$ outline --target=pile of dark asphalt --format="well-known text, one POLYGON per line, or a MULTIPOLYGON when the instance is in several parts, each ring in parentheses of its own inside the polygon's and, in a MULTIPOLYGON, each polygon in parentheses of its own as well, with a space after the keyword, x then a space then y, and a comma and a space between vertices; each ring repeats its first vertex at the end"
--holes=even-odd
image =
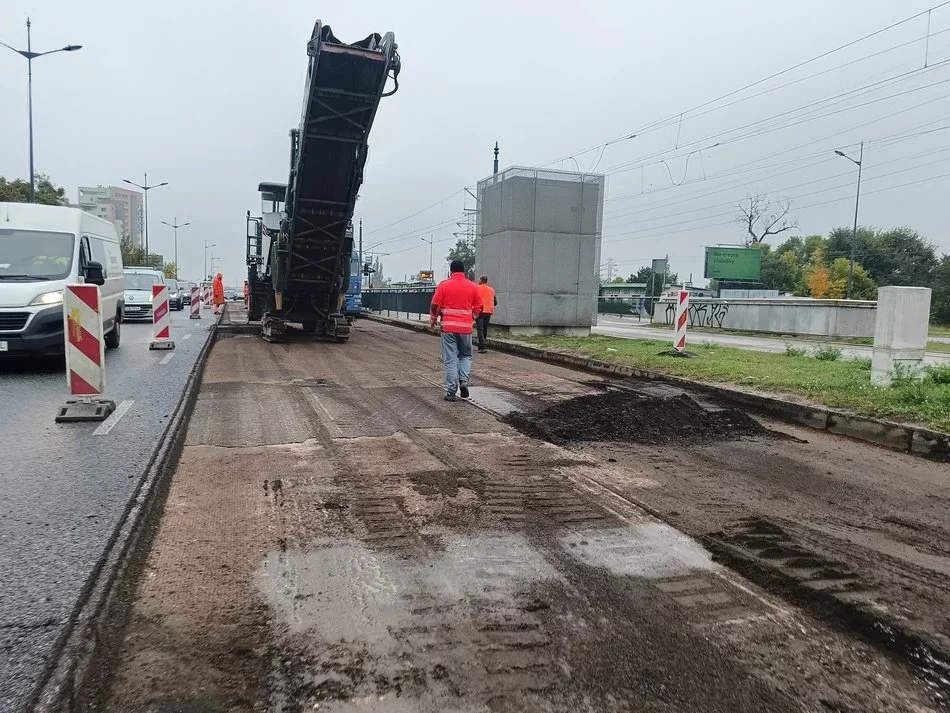
POLYGON ((527 435, 554 443, 567 443, 581 441, 613 441, 634 442, 650 445, 664 445, 674 443, 708 443, 712 440, 734 440, 748 437, 776 435, 742 412, 732 409, 708 410, 685 394, 663 398, 630 391, 609 391, 605 393, 574 398, 533 413, 511 413, 501 420, 527 435))

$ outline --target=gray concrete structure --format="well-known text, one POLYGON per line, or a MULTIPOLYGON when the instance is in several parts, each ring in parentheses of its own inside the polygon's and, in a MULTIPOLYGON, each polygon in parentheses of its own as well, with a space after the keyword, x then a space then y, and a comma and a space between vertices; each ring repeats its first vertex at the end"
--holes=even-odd
POLYGON ((874 335, 871 381, 876 384, 886 386, 891 384, 897 370, 906 376, 921 376, 928 336, 931 295, 931 288, 890 286, 880 288, 878 292, 877 314, 874 335))
POLYGON ((476 247, 476 273, 488 275, 499 300, 492 323, 524 333, 564 333, 589 334, 591 325, 595 323, 599 278, 600 248, 605 182, 603 175, 513 167, 478 182, 478 227, 476 247))
MULTIPOLYGON (((810 298, 790 299, 738 299, 734 300, 690 298, 690 325, 698 326, 769 333, 832 338, 853 337, 869 337, 874 334, 877 302, 871 301, 814 299, 810 298)), ((673 321, 673 300, 665 300, 658 303, 653 322, 670 325, 673 321)))

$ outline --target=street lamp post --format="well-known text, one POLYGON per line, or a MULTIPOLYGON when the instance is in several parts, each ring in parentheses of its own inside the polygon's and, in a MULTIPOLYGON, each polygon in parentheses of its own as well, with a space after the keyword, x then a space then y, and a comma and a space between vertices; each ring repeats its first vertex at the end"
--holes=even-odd
POLYGON ((856 251, 856 238, 858 223, 858 213, 860 194, 861 178, 863 163, 863 154, 864 140, 860 145, 860 150, 859 159, 856 160, 839 150, 835 150, 835 154, 846 158, 856 164, 858 168, 857 187, 855 205, 853 231, 851 245, 850 257, 846 291, 846 298, 851 299, 852 295, 853 275, 855 263, 856 251))
POLYGON ((141 189, 144 193, 144 231, 145 251, 146 261, 148 261, 150 256, 148 238, 148 191, 154 188, 160 187, 168 185, 166 181, 158 184, 148 185, 147 176, 147 171, 144 174, 144 184, 142 185, 133 182, 128 179, 123 179, 124 182, 141 189))
POLYGON ((33 52, 31 48, 31 22, 28 17, 26 21, 27 33, 27 50, 19 50, 0 41, 0 44, 26 58, 28 62, 28 110, 29 132, 29 170, 30 174, 29 203, 35 203, 35 185, 33 135, 32 96, 32 60, 38 57, 59 52, 71 52, 81 49, 82 45, 68 45, 59 49, 43 52, 33 52))
POLYGON ((431 234, 428 239, 422 237, 421 240, 428 243, 430 247, 430 252, 429 271, 432 272, 433 270, 433 246, 434 238, 431 234))
POLYGON ((165 225, 174 228, 174 249, 175 271, 175 279, 178 280, 178 264, 177 241, 177 229, 190 225, 190 221, 179 225, 177 222, 177 216, 174 219, 174 225, 165 221, 160 221, 165 225))
POLYGON ((206 241, 204 241, 204 258, 203 275, 202 280, 206 280, 208 276, 207 268, 208 256, 208 249, 216 246, 216 244, 210 244, 206 241))

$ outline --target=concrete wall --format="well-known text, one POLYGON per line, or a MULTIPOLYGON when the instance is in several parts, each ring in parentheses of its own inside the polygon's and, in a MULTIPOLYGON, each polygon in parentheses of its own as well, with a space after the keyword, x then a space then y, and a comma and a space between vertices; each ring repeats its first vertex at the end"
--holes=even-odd
MULTIPOLYGON (((697 298, 690 301, 690 325, 695 326, 796 335, 803 335, 823 337, 870 337, 874 335, 877 303, 872 301, 800 299, 709 299, 697 298)), ((662 301, 657 307, 654 318, 655 322, 670 324, 673 320, 672 301, 662 301)))
POLYGON ((486 274, 497 292, 498 304, 492 323, 508 327, 589 328, 596 318, 596 305, 599 283, 600 233, 604 192, 604 177, 578 173, 512 168, 478 183, 479 206, 476 275, 486 274))

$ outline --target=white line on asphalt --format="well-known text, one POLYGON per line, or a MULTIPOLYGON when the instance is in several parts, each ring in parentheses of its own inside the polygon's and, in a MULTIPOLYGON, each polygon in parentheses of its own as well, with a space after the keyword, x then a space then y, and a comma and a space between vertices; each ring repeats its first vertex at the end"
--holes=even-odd
POLYGON ((169 363, 175 355, 175 352, 171 352, 164 357, 160 360, 160 364, 164 365, 169 363))
POLYGON ((183 335, 183 340, 186 340, 191 338, 192 334, 190 333, 183 335))
POLYGON ((98 436, 107 435, 122 417, 134 404, 134 400, 123 400, 118 406, 114 412, 94 430, 93 435, 98 436))

